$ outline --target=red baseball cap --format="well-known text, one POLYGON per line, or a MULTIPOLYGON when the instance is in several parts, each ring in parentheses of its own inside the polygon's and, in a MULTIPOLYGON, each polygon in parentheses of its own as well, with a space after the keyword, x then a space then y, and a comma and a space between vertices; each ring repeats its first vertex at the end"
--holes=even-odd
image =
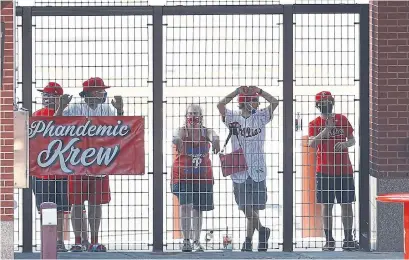
POLYGON ((40 92, 45 93, 52 94, 60 96, 63 95, 63 90, 61 86, 58 83, 54 82, 50 82, 41 90, 37 90, 40 92))
POLYGON ((103 80, 101 78, 97 77, 93 77, 83 82, 83 91, 86 92, 95 89, 106 89, 111 87, 105 85, 103 80))
POLYGON ((239 94, 238 99, 239 104, 245 103, 247 100, 247 102, 251 102, 253 97, 258 99, 259 98, 259 94, 257 93, 251 95, 243 93, 241 94, 239 94))
POLYGON ((320 102, 324 100, 329 100, 334 101, 334 97, 332 96, 331 92, 327 91, 322 91, 318 93, 315 96, 315 102, 320 102))

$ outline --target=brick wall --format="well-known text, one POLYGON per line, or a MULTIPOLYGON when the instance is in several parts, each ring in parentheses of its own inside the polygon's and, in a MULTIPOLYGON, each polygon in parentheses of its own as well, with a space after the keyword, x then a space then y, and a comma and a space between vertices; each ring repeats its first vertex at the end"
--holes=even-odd
POLYGON ((372 176, 391 178, 409 177, 409 54, 409 1, 382 1, 370 1, 370 35, 371 39, 370 62, 371 73, 370 78, 370 138, 371 172, 372 176))
POLYGON ((0 221, 13 221, 14 204, 13 191, 14 182, 13 177, 14 142, 13 135, 14 126, 13 113, 13 99, 14 93, 13 89, 14 65, 14 54, 13 31, 14 27, 13 22, 13 3, 10 1, 1 1, 1 19, 5 24, 5 48, 4 52, 5 56, 4 62, 3 81, 2 88, 0 91, 0 221))

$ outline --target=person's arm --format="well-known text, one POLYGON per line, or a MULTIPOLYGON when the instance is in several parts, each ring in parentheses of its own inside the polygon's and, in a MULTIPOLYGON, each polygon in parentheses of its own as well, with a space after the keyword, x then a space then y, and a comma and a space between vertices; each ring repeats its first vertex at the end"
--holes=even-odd
POLYGON ((250 92, 258 93, 258 94, 266 100, 269 104, 269 105, 266 109, 268 112, 269 110, 270 119, 272 118, 273 114, 273 113, 278 106, 279 105, 279 101, 274 97, 272 95, 265 91, 260 88, 254 86, 250 86, 250 92))
POLYGON ((124 114, 124 107, 123 100, 122 96, 114 96, 114 98, 115 99, 111 100, 111 103, 116 110, 116 115, 119 116, 123 116, 124 114))
POLYGON ((344 121, 340 123, 346 123, 341 125, 345 125, 343 128, 345 133, 347 136, 347 141, 343 142, 338 142, 340 143, 335 144, 335 151, 341 151, 350 147, 354 146, 356 142, 355 138, 353 134, 354 130, 348 119, 344 116, 343 115, 341 121, 344 121))
POLYGON ((321 143, 323 139, 326 139, 329 135, 331 129, 329 128, 331 127, 327 127, 319 133, 317 135, 317 126, 315 126, 315 122, 316 120, 309 122, 309 129, 308 127, 309 137, 309 146, 313 148, 315 148, 317 147, 319 143, 321 143))
POLYGON ((345 143, 347 148, 354 146, 356 143, 355 137, 352 135, 351 135, 347 137, 347 141, 345 143))
POLYGON ((64 94, 59 98, 59 106, 56 111, 55 110, 54 116, 60 116, 64 115, 64 111, 67 107, 68 105, 71 101, 73 96, 72 95, 64 94))
POLYGON ((220 150, 220 139, 216 132, 213 129, 207 128, 206 131, 208 141, 211 142, 213 150, 213 151, 216 155, 220 150))
POLYGON ((318 134, 318 135, 311 137, 310 138, 309 142, 309 146, 313 148, 316 148, 321 141, 322 143, 322 140, 327 138, 329 133, 329 132, 328 128, 325 128, 325 129, 318 134))
POLYGON ((221 100, 219 102, 217 106, 218 109, 221 116, 224 117, 226 116, 226 105, 229 103, 239 94, 240 88, 237 88, 237 89, 226 96, 221 100))
POLYGON ((224 122, 224 118, 226 115, 226 111, 229 109, 226 109, 226 105, 232 101, 236 96, 243 93, 247 93, 249 90, 247 86, 241 86, 229 94, 221 100, 219 102, 217 106, 218 109, 221 116, 222 116, 224 122))
POLYGON ((181 139, 182 141, 182 132, 183 132, 182 128, 178 128, 174 130, 172 138, 172 142, 173 144, 177 144, 181 139))
POLYGON ((62 108, 64 107, 60 105, 57 109, 54 114, 54 116, 62 116, 64 112, 65 108, 62 108))
POLYGON ((182 146, 182 140, 184 133, 185 135, 183 128, 178 128, 174 130, 172 138, 172 142, 175 146, 177 151, 180 152, 181 152, 182 146))

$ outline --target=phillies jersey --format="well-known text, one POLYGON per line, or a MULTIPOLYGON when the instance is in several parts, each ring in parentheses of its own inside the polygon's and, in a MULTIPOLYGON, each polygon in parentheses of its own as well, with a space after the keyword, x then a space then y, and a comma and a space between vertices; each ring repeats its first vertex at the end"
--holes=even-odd
POLYGON ((258 182, 266 180, 267 169, 265 155, 265 147, 266 126, 273 118, 268 109, 262 109, 258 110, 248 118, 244 118, 239 111, 234 111, 226 109, 225 116, 225 123, 228 128, 231 123, 238 125, 239 136, 231 136, 231 141, 233 152, 242 147, 248 167, 248 171, 238 172, 231 175, 230 176, 234 183, 244 183, 250 176, 253 181, 258 182))
MULTIPOLYGON (((335 127, 331 130, 329 137, 319 141, 316 150, 316 172, 329 175, 334 175, 353 174, 353 169, 350 160, 347 148, 341 151, 336 152, 334 146, 340 142, 346 142, 348 136, 352 136, 354 130, 349 121, 343 114, 334 114, 334 123, 335 127)), ((320 116, 309 123, 309 137, 314 137, 324 130, 326 125, 326 120, 320 116)))
MULTIPOLYGON (((55 111, 56 110, 45 107, 41 109, 40 109, 33 113, 32 117, 39 116, 47 116, 51 117, 54 116, 55 111)), ((41 175, 37 176, 34 177, 42 179, 47 180, 65 179, 67 178, 63 175, 41 175)))
MULTIPOLYGON (((182 151, 176 154, 173 164, 172 171, 172 183, 187 182, 191 182, 195 183, 200 182, 209 183, 213 183, 213 175, 210 157, 210 144, 206 136, 206 130, 203 130, 199 140, 192 140, 193 138, 187 135, 182 137, 182 151)), ((176 131, 179 132, 179 129, 176 131)))

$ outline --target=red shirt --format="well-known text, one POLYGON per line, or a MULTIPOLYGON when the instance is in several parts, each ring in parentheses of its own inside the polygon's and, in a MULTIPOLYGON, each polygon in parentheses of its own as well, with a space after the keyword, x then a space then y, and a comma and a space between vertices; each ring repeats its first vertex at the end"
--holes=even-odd
MULTIPOLYGON (((32 116, 50 116, 50 117, 54 116, 55 110, 44 107, 46 108, 43 108, 34 112, 32 116)), ((34 177, 47 180, 67 179, 66 178, 66 176, 60 175, 52 176, 54 175, 40 175, 34 177)))
POLYGON ((172 184, 181 182, 204 183, 213 183, 213 175, 210 157, 209 153, 210 149, 210 145, 206 138, 207 137, 202 136, 199 141, 193 142, 191 137, 186 137, 182 139, 183 142, 182 151, 181 153, 177 153, 174 160, 172 170, 172 184))
MULTIPOLYGON (((329 175, 334 175, 353 174, 353 170, 348 153, 348 148, 336 153, 334 147, 336 143, 347 141, 347 137, 352 135, 354 130, 349 121, 344 115, 338 114, 334 115, 335 126, 331 132, 329 138, 321 140, 317 146, 316 172, 329 175)), ((320 116, 309 123, 309 136, 314 137, 324 130, 326 120, 320 116)))
POLYGON ((54 116, 55 111, 54 109, 50 109, 46 107, 45 107, 41 109, 36 111, 37 112, 34 112, 32 116, 50 116, 50 117, 54 116))

